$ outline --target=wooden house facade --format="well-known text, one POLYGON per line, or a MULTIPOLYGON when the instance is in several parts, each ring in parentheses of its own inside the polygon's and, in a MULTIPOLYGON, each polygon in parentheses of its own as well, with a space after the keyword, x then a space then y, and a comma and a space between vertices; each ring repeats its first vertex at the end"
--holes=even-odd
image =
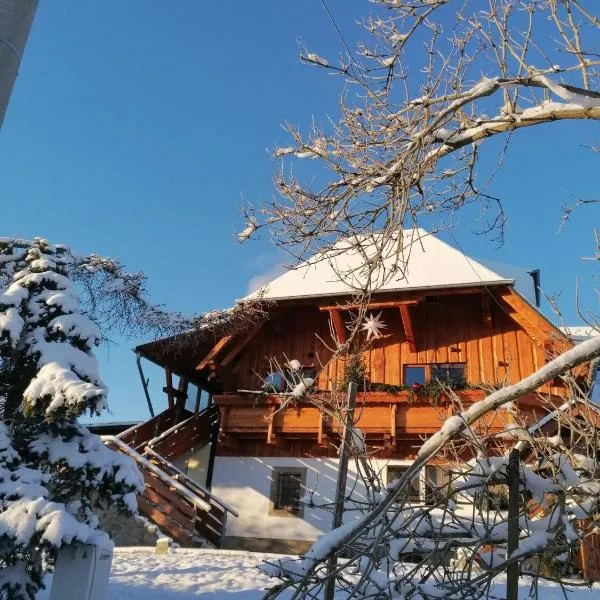
MULTIPOLYGON (((359 307, 352 304, 353 290, 329 261, 310 262, 268 284, 260 296, 264 312, 240 328, 216 327, 188 338, 162 340, 137 347, 138 355, 164 367, 171 411, 190 409, 189 385, 207 393, 211 407, 218 409, 218 435, 194 446, 184 444, 187 460, 201 451, 211 475, 202 484, 239 515, 228 522, 222 544, 229 547, 277 551, 302 551, 329 527, 330 513, 299 503, 299 497, 310 490, 315 504, 332 502, 335 485, 340 427, 312 402, 300 399, 280 408, 286 385, 273 377, 293 360, 304 378, 314 379, 311 395, 343 394, 351 370, 344 354, 332 359, 335 343, 345 343, 359 307)), ((450 381, 463 407, 483 398, 489 389, 518 381, 544 365, 552 356, 570 346, 569 340, 514 288, 514 282, 490 270, 421 229, 404 232, 414 243, 404 277, 391 280, 371 295, 367 315, 378 315, 385 326, 364 347, 359 365, 365 384, 357 396, 357 425, 364 433, 376 467, 387 481, 397 476, 415 457, 420 447, 458 407, 444 396, 436 382, 450 381)), ((567 392, 557 380, 517 402, 529 421, 536 422, 562 402, 567 392)), ((426 499, 427 481, 436 479, 436 465, 429 465, 421 480, 413 482, 415 499, 426 499)), ((479 427, 500 432, 510 424, 510 414, 500 410, 479 427)), ((350 264, 359 257, 344 257, 350 264)), ((347 486, 355 484, 352 475, 347 486)))

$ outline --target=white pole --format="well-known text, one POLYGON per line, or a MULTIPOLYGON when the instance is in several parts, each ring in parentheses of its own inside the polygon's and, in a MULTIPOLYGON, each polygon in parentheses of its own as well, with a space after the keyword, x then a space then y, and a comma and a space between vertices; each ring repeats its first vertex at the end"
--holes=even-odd
POLYGON ((0 129, 2 126, 9 101, 19 69, 26 43, 39 0, 0 0, 0 129))

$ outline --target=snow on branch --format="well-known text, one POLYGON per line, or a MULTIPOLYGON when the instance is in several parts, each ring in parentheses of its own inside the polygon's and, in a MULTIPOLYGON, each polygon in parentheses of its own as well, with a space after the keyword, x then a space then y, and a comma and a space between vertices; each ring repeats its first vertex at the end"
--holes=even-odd
MULTIPOLYGON (((476 199, 481 203, 485 217, 481 229, 501 238, 505 217, 501 199, 489 194, 486 189, 502 170, 504 153, 511 150, 507 141, 504 151, 493 148, 492 162, 481 163, 485 139, 556 120, 600 120, 600 60, 584 50, 594 46, 600 17, 595 3, 583 10, 578 2, 514 2, 464 3, 446 0, 438 1, 379 0, 371 3, 373 12, 364 22, 365 40, 338 64, 304 51, 303 60, 344 76, 339 115, 315 120, 307 131, 288 125, 289 140, 273 153, 283 164, 275 183, 281 198, 245 210, 246 228, 239 238, 245 240, 266 228, 279 245, 301 259, 332 248, 342 239, 359 239, 361 235, 379 232, 378 245, 384 249, 400 229, 412 227, 427 215, 449 216, 476 199), (294 160, 310 158, 317 169, 294 169, 294 160)), ((398 275, 404 264, 399 260, 398 275)))
MULTIPOLYGON (((508 477, 508 454, 487 455, 486 445, 492 440, 477 428, 502 407, 514 412, 513 401, 540 388, 543 384, 600 355, 600 339, 593 338, 562 354, 521 382, 500 389, 446 420, 438 432, 423 444, 415 461, 356 519, 351 519, 342 527, 325 534, 303 557, 277 561, 265 566, 264 571, 283 582, 273 589, 274 597, 290 586, 298 593, 317 594, 330 576, 345 593, 364 598, 379 594, 401 598, 463 597, 478 598, 487 594, 495 576, 511 561, 546 554, 559 563, 568 559, 568 549, 580 540, 579 520, 593 517, 600 506, 600 482, 596 480, 596 461, 577 454, 575 448, 557 451, 564 441, 531 435, 527 438, 538 454, 538 461, 522 462, 519 467, 520 493, 528 501, 520 511, 521 539, 518 552, 511 556, 507 554, 508 525, 505 511, 480 504, 480 499, 488 496, 488 488, 502 488, 508 477), (443 457, 450 458, 455 467, 448 467, 448 484, 437 482, 430 503, 413 505, 408 495, 413 480, 418 480, 426 465, 435 464, 443 457), (465 569, 460 575, 447 560, 458 549, 467 553, 465 569), (333 573, 325 568, 331 558, 344 556, 345 562, 333 573), (460 509, 455 502, 467 496, 471 499, 469 508, 460 509), (468 447, 477 454, 469 463, 462 462, 468 447), (483 572, 474 573, 475 555, 483 572), (409 563, 416 554, 425 557, 415 564, 409 563)), ((588 451, 595 452, 595 426, 579 419, 578 430, 589 429, 588 451)), ((554 418, 559 430, 566 411, 559 411, 554 418)), ((511 432, 517 425, 511 420, 511 432)))

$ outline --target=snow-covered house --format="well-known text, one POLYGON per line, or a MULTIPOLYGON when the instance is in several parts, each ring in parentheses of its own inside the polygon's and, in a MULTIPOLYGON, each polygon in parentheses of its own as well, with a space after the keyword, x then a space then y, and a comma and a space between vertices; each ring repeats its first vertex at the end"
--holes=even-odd
MULTIPOLYGON (((299 501, 308 492, 313 492, 315 504, 332 501, 336 479, 338 430, 317 407, 301 400, 280 411, 283 376, 290 365, 305 378, 314 379, 313 395, 343 388, 350 372, 345 356, 331 360, 335 342, 344 342, 357 307, 352 303, 357 289, 363 285, 361 268, 369 251, 369 240, 363 239, 358 250, 339 246, 334 254, 312 260, 278 277, 250 299, 260 297, 261 305, 253 322, 235 318, 190 336, 166 339, 137 347, 137 354, 165 368, 169 409, 144 426, 147 432, 135 443, 140 427, 124 434, 124 440, 140 449, 154 435, 150 450, 173 461, 210 491, 215 501, 238 516, 225 524, 220 542, 227 547, 277 551, 302 551, 330 526, 331 514, 299 501), (210 407, 200 410, 204 403, 189 397, 192 387, 208 393, 210 407)), ((404 231, 403 246, 408 265, 402 276, 386 277, 397 257, 392 252, 376 275, 378 289, 371 294, 363 333, 371 338, 363 353, 361 370, 368 384, 358 397, 360 427, 384 479, 394 479, 410 464, 425 439, 438 430, 442 421, 452 413, 452 407, 440 393, 439 380, 448 381, 465 405, 481 399, 485 393, 482 388, 518 381, 543 365, 551 355, 570 346, 572 342, 514 289, 514 280, 505 278, 421 229, 404 231)), ((519 404, 532 423, 562 403, 566 390, 558 380, 544 387, 545 403, 535 394, 521 398, 519 404)), ((428 465, 421 481, 413 481, 413 497, 427 500, 427 482, 441 476, 436 465, 428 465)), ((500 411, 483 426, 496 430, 505 429, 510 416, 500 411)), ((145 498, 140 506, 151 516, 157 505, 145 498)), ((169 511, 162 508, 159 516, 168 521, 169 511)))

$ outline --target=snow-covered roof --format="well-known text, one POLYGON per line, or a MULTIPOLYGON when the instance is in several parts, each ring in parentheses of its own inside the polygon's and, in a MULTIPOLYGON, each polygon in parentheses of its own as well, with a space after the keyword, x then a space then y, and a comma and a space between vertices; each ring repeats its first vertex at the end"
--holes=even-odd
POLYGON ((366 287, 367 275, 366 264, 380 245, 373 236, 358 238, 354 244, 346 240, 340 241, 329 251, 314 256, 294 269, 289 270, 246 298, 261 297, 276 300, 353 294, 368 287, 373 292, 383 292, 506 284, 512 285, 514 280, 503 277, 421 228, 403 230, 402 244, 390 243, 384 250, 380 268, 371 277, 372 284, 366 287), (398 270, 405 260, 407 268, 398 270))
POLYGON ((581 342, 593 337, 600 335, 599 331, 593 327, 589 326, 561 326, 559 329, 574 342, 577 343, 581 342))

